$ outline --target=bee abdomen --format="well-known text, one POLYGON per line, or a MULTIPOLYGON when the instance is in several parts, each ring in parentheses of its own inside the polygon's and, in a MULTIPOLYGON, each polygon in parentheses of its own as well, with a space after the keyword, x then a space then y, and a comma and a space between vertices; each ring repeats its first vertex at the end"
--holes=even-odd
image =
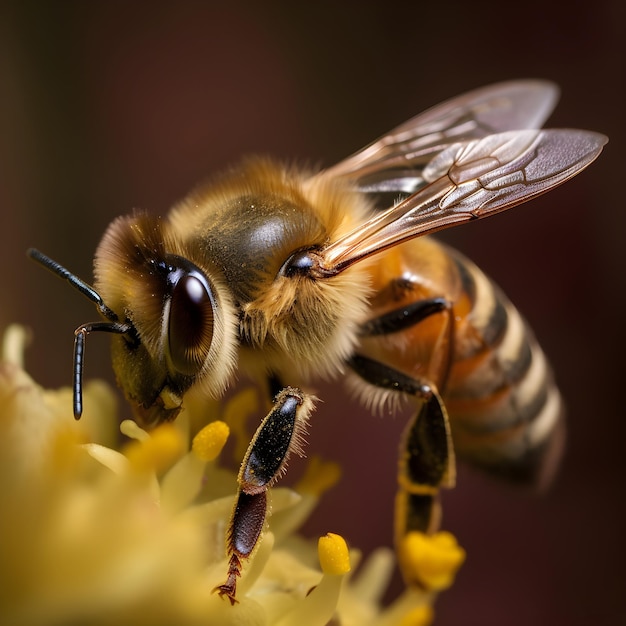
POLYGON ((458 455, 473 464, 512 481, 535 484, 547 482, 554 469, 563 438, 563 405, 546 357, 520 314, 499 289, 472 263, 460 257, 457 261, 464 290, 471 304, 467 313, 456 318, 455 351, 451 370, 444 396, 453 426, 453 437, 458 455))

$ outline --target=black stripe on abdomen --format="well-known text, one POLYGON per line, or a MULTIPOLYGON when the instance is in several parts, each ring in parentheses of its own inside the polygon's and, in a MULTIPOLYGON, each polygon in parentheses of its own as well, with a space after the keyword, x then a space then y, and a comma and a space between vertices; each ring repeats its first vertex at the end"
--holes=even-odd
POLYGON ((508 300, 473 263, 458 259, 464 290, 471 295, 472 307, 462 325, 458 324, 454 362, 444 398, 450 416, 456 452, 462 458, 489 471, 518 481, 535 482, 544 472, 555 439, 561 431, 563 408, 559 393, 553 381, 552 373, 543 352, 518 312, 508 300))

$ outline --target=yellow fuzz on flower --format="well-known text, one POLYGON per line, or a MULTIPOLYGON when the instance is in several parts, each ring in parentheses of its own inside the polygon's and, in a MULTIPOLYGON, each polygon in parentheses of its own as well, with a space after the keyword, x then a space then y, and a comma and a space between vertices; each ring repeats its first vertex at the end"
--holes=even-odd
MULTIPOLYGON (((229 432, 224 422, 213 422, 204 428, 197 416, 227 420, 232 432, 237 423, 242 446, 245 431, 241 414, 249 415, 256 393, 237 394, 226 403, 228 419, 217 403, 198 404, 198 411, 184 411, 176 422, 147 432, 128 420, 118 426, 133 442, 120 448, 115 394, 107 384, 95 382, 84 385, 84 414, 77 423, 72 416, 72 390, 45 391, 20 368, 25 334, 14 327, 5 339, 5 349, 0 366, 0 520, 0 623, 21 626, 44 624, 89 624, 93 626, 197 626, 216 623, 222 626, 325 626, 330 623, 366 626, 427 626, 436 593, 409 587, 386 608, 380 602, 394 569, 392 550, 383 547, 364 560, 355 576, 350 570, 361 558, 339 535, 328 534, 316 544, 297 535, 297 531, 313 509, 321 494, 335 482, 340 472, 335 464, 313 460, 297 491, 279 485, 270 490, 271 512, 257 549, 243 564, 234 607, 211 592, 226 577, 225 539, 237 492, 236 472, 221 467, 216 458, 229 432)), ((414 559, 421 578, 441 585, 446 576, 451 580, 449 563, 463 551, 446 535, 437 538, 411 538, 403 548, 404 557, 414 559)))
POLYGON ((443 590, 451 586, 458 570, 465 560, 466 553, 458 544, 455 537, 451 533, 443 531, 430 535, 419 532, 410 532, 403 538, 399 547, 399 556, 402 566, 402 570, 409 583, 415 583, 429 589, 437 591, 443 590))

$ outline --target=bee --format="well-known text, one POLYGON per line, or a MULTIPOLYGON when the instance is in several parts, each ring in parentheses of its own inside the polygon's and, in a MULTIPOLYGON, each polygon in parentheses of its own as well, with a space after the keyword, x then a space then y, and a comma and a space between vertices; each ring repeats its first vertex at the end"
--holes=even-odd
POLYGON ((485 87, 455 98, 418 115, 335 166, 315 173, 256 157, 198 187, 163 219, 140 212, 113 220, 96 251, 94 288, 37 250, 29 250, 30 256, 70 283, 97 306, 104 320, 80 325, 74 335, 74 411, 77 418, 82 414, 82 379, 85 337, 92 332, 112 333, 112 363, 118 381, 140 425, 151 426, 174 419, 183 408, 186 392, 196 387, 212 398, 221 395, 240 370, 265 383, 275 396, 274 405, 257 429, 240 467, 238 493, 227 536, 228 574, 217 592, 235 602, 237 579, 262 534, 267 513, 267 490, 283 473, 290 453, 302 454, 303 437, 315 399, 304 390, 316 379, 342 379, 372 412, 407 400, 416 407, 401 440, 395 536, 401 568, 409 584, 423 585, 402 561, 402 541, 413 531, 433 532, 439 524, 438 490, 455 484, 455 454, 481 468, 514 481, 535 482, 545 475, 563 425, 562 403, 547 360, 524 320, 502 292, 466 257, 428 236, 444 228, 495 214, 550 190, 589 166, 607 141, 601 134, 579 130, 540 130, 556 102, 558 89, 548 81, 520 80, 485 87))

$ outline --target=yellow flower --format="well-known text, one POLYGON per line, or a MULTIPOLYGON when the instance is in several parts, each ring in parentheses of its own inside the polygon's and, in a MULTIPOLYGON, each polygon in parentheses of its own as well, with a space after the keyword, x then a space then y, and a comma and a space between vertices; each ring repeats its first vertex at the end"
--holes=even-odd
POLYGON ((257 549, 244 565, 235 606, 211 592, 226 576, 225 536, 237 490, 236 473, 219 466, 219 454, 231 431, 239 450, 246 435, 240 419, 254 410, 255 396, 247 391, 234 397, 224 408, 212 403, 217 420, 199 429, 193 422, 193 408, 176 421, 147 433, 128 420, 120 425, 127 442, 120 443, 115 395, 105 383, 95 382, 85 386, 83 420, 73 420, 71 390, 47 391, 35 383, 21 368, 22 331, 14 326, 6 332, 0 374, 0 623, 15 626, 56 625, 170 625, 322 626, 328 623, 359 626, 426 625, 432 618, 433 593, 408 589, 388 608, 379 604, 395 565, 389 549, 379 549, 358 567, 361 555, 337 535, 327 534, 316 544, 295 534, 322 495, 338 479, 338 466, 315 459, 296 490, 278 487, 271 490, 272 517, 257 549))

